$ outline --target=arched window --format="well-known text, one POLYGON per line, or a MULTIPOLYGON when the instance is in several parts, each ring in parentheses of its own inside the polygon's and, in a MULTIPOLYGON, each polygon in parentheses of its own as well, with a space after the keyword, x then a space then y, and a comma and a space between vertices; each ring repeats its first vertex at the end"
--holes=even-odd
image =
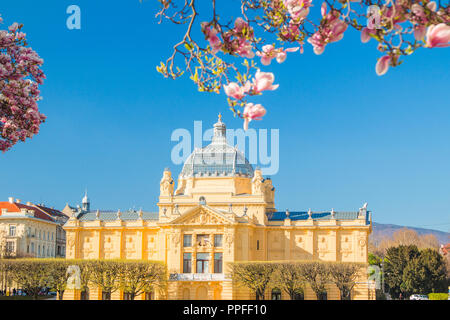
POLYGON ((189 300, 190 298, 190 290, 189 288, 185 288, 184 290, 183 288, 183 300, 189 300))
POLYGON ((199 199, 199 204, 202 205, 206 205, 206 200, 204 196, 201 196, 199 199))
POLYGON ((277 288, 274 288, 272 291, 271 296, 271 300, 281 300, 281 290, 277 288))

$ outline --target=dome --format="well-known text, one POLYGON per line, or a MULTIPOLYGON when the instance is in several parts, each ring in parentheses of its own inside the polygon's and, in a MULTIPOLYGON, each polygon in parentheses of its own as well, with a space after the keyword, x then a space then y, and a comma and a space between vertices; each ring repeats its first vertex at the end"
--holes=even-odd
POLYGON ((226 141, 226 125, 221 121, 221 117, 219 114, 219 120, 214 126, 214 135, 211 144, 203 148, 196 148, 193 153, 189 156, 184 165, 181 174, 184 177, 231 176, 236 176, 253 177, 254 172, 252 166, 246 158, 244 154, 235 147, 228 145, 226 141))

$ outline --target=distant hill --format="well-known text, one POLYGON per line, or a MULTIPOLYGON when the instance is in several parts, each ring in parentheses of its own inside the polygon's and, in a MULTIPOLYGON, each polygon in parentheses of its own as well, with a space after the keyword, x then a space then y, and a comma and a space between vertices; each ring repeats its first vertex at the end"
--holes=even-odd
POLYGON ((400 229, 405 228, 411 229, 415 231, 420 235, 429 234, 433 234, 438 240, 442 244, 450 243, 450 233, 436 230, 421 228, 417 228, 413 227, 396 225, 392 224, 384 224, 373 222, 373 231, 370 236, 371 240, 377 242, 380 238, 387 237, 391 237, 393 233, 400 229))

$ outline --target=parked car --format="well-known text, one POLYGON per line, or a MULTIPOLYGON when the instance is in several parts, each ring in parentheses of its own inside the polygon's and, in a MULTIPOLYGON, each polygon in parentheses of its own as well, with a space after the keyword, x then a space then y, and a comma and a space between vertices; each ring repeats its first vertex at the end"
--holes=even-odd
POLYGON ((426 295, 418 294, 415 294, 411 295, 409 299, 412 300, 429 300, 428 296, 426 295))
POLYGON ((55 296, 57 295, 57 292, 53 291, 49 291, 48 294, 48 295, 55 296))

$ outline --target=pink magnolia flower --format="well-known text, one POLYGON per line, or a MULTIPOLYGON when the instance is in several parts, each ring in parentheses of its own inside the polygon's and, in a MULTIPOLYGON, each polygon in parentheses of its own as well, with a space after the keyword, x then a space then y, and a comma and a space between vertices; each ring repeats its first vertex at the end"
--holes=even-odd
POLYGON ((238 84, 234 82, 230 82, 228 85, 224 85, 224 90, 226 94, 227 95, 234 98, 238 100, 242 99, 245 95, 251 88, 251 84, 248 80, 245 85, 242 87, 238 84))
POLYGON ((381 57, 378 61, 376 65, 376 74, 380 76, 385 74, 388 70, 391 59, 392 58, 388 55, 381 57))
POLYGON ((264 65, 270 65, 272 60, 272 59, 276 58, 277 62, 280 63, 284 62, 287 56, 287 52, 295 52, 299 50, 299 47, 290 48, 284 49, 283 48, 275 49, 273 45, 266 45, 262 47, 262 52, 257 52, 256 55, 260 57, 261 57, 261 63, 264 65))
POLYGON ((283 0, 283 3, 287 9, 293 20, 299 20, 305 18, 309 13, 309 7, 311 7, 311 4, 312 0, 283 0))
POLYGON ((290 20, 289 24, 285 25, 281 28, 280 33, 281 38, 285 41, 293 42, 296 41, 300 34, 299 25, 291 21, 290 20))
POLYGON ((307 40, 312 46, 313 44, 313 50, 316 55, 318 55, 322 54, 325 48, 326 42, 320 32, 319 31, 315 33, 307 40))
POLYGON ((366 27, 364 27, 361 32, 361 42, 363 43, 367 43, 371 38, 370 34, 375 34, 376 32, 376 30, 374 29, 370 29, 366 27))
POLYGON ((221 48, 222 47, 222 43, 219 37, 217 36, 218 32, 214 27, 210 28, 207 22, 204 22, 200 25, 202 26, 202 30, 206 37, 206 38, 209 42, 213 54, 217 53, 221 48))
POLYGON ((437 7, 437 5, 435 1, 430 1, 432 2, 427 3, 426 7, 432 11, 434 11, 432 12, 436 11, 437 7))
POLYGON ((449 26, 444 23, 441 23, 437 25, 430 25, 426 33, 426 47, 432 48, 437 47, 446 47, 450 46, 449 41, 450 43, 450 26, 449 26))
POLYGON ((423 16, 424 14, 424 10, 422 6, 416 3, 414 3, 411 7, 411 13, 412 11, 415 15, 419 16, 423 16))
POLYGON ((244 109, 243 115, 244 119, 244 130, 247 130, 249 122, 253 120, 261 120, 262 118, 266 113, 266 109, 260 104, 247 103, 244 109))
MULTIPOLYGON (((37 102, 41 99, 39 89, 39 85, 43 83, 45 76, 41 69, 43 61, 34 50, 28 47, 25 33, 21 32, 22 26, 14 22, 7 30, 0 30, 0 151, 6 151, 19 141, 24 141, 39 132, 40 125, 44 122, 45 116, 40 113, 37 102)), ((0 17, 0 23, 3 21, 0 17)))
POLYGON ((252 46, 250 42, 245 40, 240 40, 239 43, 239 45, 236 51, 236 53, 240 55, 241 57, 245 57, 250 59, 254 58, 255 54, 252 50, 252 46))
POLYGON ((395 24, 405 22, 407 19, 405 14, 405 9, 400 5, 397 5, 386 8, 385 7, 382 11, 382 15, 386 17, 387 18, 392 18, 394 23, 395 24))
POLYGON ((321 6, 321 13, 322 17, 326 17, 325 16, 327 12, 327 5, 325 1, 324 1, 321 6))
POLYGON ((329 43, 340 41, 344 35, 343 35, 348 26, 345 22, 339 19, 339 13, 331 12, 324 18, 326 23, 307 40, 309 43, 313 45, 313 49, 315 54, 319 55, 323 53, 325 46, 329 43))
POLYGON ((274 79, 274 74, 272 73, 266 72, 262 72, 258 69, 253 80, 253 91, 256 93, 260 93, 265 90, 273 90, 277 89, 279 85, 273 85, 274 79))
POLYGON ((235 31, 239 33, 243 31, 242 30, 248 26, 247 22, 246 22, 240 17, 238 17, 235 21, 235 31))
POLYGON ((423 40, 426 34, 427 30, 426 26, 422 25, 418 25, 414 27, 414 38, 418 41, 419 41, 423 40))

